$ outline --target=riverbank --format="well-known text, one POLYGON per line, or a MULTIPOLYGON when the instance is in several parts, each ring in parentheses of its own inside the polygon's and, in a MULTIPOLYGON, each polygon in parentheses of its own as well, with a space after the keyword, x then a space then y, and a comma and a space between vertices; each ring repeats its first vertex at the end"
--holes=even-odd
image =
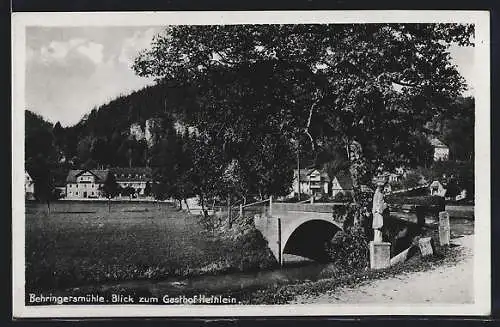
POLYGON ((399 275, 380 280, 373 280, 357 284, 353 287, 345 286, 319 294, 302 294, 295 297, 290 303, 295 304, 323 304, 327 303, 344 304, 366 304, 373 303, 380 304, 391 303, 404 304, 408 303, 417 304, 433 303, 460 304, 470 303, 474 302, 473 255, 474 235, 468 235, 453 240, 453 244, 457 247, 450 249, 451 257, 443 260, 441 264, 424 271, 407 272, 399 275))
POLYGON ((200 218, 168 206, 157 208, 156 204, 125 206, 122 211, 109 212, 100 205, 87 204, 84 209, 71 207, 72 211, 45 213, 42 207, 30 207, 26 214, 26 290, 35 292, 48 291, 62 291, 71 287, 92 286, 113 282, 145 280, 159 280, 175 277, 185 278, 203 275, 224 274, 272 268, 277 265, 266 243, 258 231, 247 226, 231 231, 216 228, 208 229, 200 218))

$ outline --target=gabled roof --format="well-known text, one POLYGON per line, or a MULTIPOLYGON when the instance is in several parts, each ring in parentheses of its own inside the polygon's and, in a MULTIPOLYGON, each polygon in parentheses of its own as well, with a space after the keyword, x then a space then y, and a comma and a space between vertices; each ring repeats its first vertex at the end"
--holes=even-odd
MULTIPOLYGON (((310 177, 310 176, 314 171, 318 171, 320 174, 321 179, 325 181, 330 181, 330 179, 327 173, 324 171, 320 169, 312 168, 303 168, 305 169, 300 169, 300 180, 303 181, 308 181, 310 177)), ((294 177, 298 176, 297 175, 297 169, 294 169, 294 177)))
POLYGON ((443 184, 439 181, 438 180, 434 180, 429 186, 430 187, 443 187, 443 184))
POLYGON ((447 148, 447 144, 446 146, 443 142, 436 138, 433 138, 429 140, 430 144, 434 147, 436 147, 447 148))
POLYGON ((340 173, 335 176, 335 177, 343 190, 351 190, 353 189, 353 185, 351 176, 346 173, 340 173))
POLYGON ((90 170, 86 169, 79 169, 77 170, 70 170, 68 173, 66 180, 67 183, 76 183, 77 181, 77 177, 81 175, 86 172, 90 173, 96 177, 98 182, 104 182, 106 179, 108 174, 108 170, 104 170, 94 169, 90 170))
POLYGON ((137 181, 152 181, 152 169, 148 167, 133 167, 131 168, 111 168, 110 170, 114 175, 116 182, 137 181))

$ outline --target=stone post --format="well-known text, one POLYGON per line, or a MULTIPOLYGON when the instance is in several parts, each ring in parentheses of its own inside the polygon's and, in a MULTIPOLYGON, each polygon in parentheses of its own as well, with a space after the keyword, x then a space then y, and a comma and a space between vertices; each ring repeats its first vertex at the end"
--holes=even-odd
POLYGON ((420 252, 423 258, 424 257, 429 256, 433 254, 433 250, 431 242, 431 237, 424 237, 426 238, 421 238, 418 240, 418 244, 420 252))
POLYGON ((375 242, 371 241, 369 245, 370 259, 370 268, 375 270, 382 269, 386 268, 390 266, 390 249, 391 243, 387 242, 375 242))
POLYGON ((243 206, 241 203, 239 206, 239 216, 242 217, 243 217, 243 206))
POLYGON ((449 213, 445 211, 443 211, 439 213, 439 241, 441 246, 450 244, 450 228, 449 213))

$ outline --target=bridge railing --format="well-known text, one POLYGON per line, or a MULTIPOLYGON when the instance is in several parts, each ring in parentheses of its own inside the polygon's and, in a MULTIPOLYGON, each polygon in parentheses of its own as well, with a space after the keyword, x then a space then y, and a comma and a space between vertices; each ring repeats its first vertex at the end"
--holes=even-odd
POLYGON ((257 215, 264 216, 268 216, 272 215, 272 205, 273 201, 271 196, 270 198, 243 205, 244 204, 239 204, 239 215, 240 217, 247 216, 252 216, 257 215))

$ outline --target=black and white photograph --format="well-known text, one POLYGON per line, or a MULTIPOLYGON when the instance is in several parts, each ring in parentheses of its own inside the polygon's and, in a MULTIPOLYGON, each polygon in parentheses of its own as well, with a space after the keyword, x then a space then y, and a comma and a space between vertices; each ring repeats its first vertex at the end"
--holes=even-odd
POLYGON ((13 25, 13 173, 12 178, 13 300, 15 317, 122 317, 348 315, 486 315, 490 313, 490 172, 489 16, 487 12, 283 11, 257 12, 14 13, 13 25))

